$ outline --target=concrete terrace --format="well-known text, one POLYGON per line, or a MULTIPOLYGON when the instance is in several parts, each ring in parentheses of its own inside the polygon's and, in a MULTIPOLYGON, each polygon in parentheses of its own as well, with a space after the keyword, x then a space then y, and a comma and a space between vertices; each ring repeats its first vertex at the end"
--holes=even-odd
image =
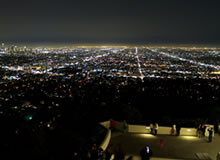
POLYGON ((220 135, 216 134, 211 143, 208 142, 208 138, 206 137, 199 138, 195 136, 179 136, 163 135, 159 135, 155 136, 150 134, 138 134, 126 133, 112 132, 112 137, 109 145, 112 151, 114 151, 115 147, 120 144, 127 157, 131 155, 133 156, 133 160, 137 160, 140 159, 139 154, 142 148, 146 145, 150 145, 151 148, 153 152, 153 156, 150 160, 157 160, 184 159, 199 159, 196 155, 196 153, 208 153, 209 156, 214 160, 216 159, 216 155, 220 150, 220 135), (164 140, 164 145, 161 149, 160 147, 160 140, 164 140))

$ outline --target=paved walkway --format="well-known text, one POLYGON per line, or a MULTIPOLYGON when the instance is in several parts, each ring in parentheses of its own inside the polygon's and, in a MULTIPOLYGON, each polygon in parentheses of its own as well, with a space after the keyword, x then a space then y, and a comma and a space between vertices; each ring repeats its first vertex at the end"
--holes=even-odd
POLYGON ((133 156, 133 160, 137 160, 140 159, 139 154, 142 148, 146 145, 150 145, 151 148, 153 152, 153 156, 150 160, 166 160, 177 159, 181 160, 186 159, 199 159, 197 155, 195 154, 201 153, 205 153, 209 155, 212 159, 212 160, 216 160, 216 155, 220 150, 220 135, 216 134, 214 138, 213 137, 213 142, 209 143, 207 137, 200 138, 193 136, 179 136, 159 135, 155 136, 148 134, 133 134, 125 133, 127 134, 119 133, 114 133, 113 131, 111 140, 109 146, 110 146, 112 151, 113 151, 116 146, 120 144, 122 148, 127 156, 131 155, 133 156), (162 148, 160 148, 160 143, 161 139, 164 143, 164 144, 162 148))

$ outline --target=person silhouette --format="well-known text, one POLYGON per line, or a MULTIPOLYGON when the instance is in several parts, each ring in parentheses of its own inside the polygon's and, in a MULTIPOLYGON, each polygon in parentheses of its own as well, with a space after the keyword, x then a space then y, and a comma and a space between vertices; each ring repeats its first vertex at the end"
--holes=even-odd
POLYGON ((152 151, 149 145, 147 145, 141 150, 140 154, 141 156, 141 160, 149 160, 150 159, 152 155, 152 151))
POLYGON ((208 142, 212 142, 213 130, 213 128, 209 128, 208 130, 209 134, 208 140, 210 141, 208 142))

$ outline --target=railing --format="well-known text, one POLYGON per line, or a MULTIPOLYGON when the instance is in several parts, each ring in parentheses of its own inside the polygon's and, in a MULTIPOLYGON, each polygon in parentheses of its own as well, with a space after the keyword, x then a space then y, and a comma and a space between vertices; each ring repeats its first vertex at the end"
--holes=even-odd
MULTIPOLYGON (((128 133, 136 133, 149 134, 150 132, 150 128, 149 126, 141 125, 128 125, 128 133)), ((180 134, 180 136, 197 136, 197 128, 189 128, 181 127, 180 134)), ((163 126, 159 126, 158 130, 158 134, 163 135, 171 135, 172 131, 172 127, 163 126)), ((109 129, 111 124, 111 122, 110 121, 106 121, 104 122, 100 122, 102 123, 100 124, 109 129)), ((122 131, 123 127, 122 127, 124 122, 122 122, 114 121, 116 122, 116 126, 115 127, 120 129, 120 127, 122 131)), ((208 136, 208 128, 210 128, 210 127, 214 128, 214 126, 213 125, 205 124, 206 128, 205 136, 208 136)), ((213 131, 213 135, 214 137, 214 133, 213 131)))
POLYGON ((109 144, 111 137, 110 122, 111 121, 106 121, 104 122, 99 123, 106 128, 108 129, 108 132, 106 136, 105 137, 105 138, 102 143, 99 147, 103 149, 104 152, 107 148, 109 144))

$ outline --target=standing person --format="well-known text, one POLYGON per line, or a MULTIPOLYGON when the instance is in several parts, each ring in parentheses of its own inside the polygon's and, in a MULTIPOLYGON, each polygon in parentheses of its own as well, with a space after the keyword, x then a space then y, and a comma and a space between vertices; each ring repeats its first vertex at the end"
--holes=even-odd
POLYGON ((154 134, 154 127, 152 123, 150 125, 150 134, 154 134))
POLYGON ((162 149, 164 145, 164 140, 162 139, 161 138, 159 143, 160 145, 160 149, 162 149))
POLYGON ((112 153, 110 148, 109 146, 105 152, 105 160, 110 160, 112 156, 112 153))
POLYGON ((119 144, 116 148, 114 152, 115 158, 114 156, 114 160, 124 160, 125 156, 125 153, 121 146, 121 144, 119 144))
POLYGON ((212 142, 213 130, 213 128, 209 128, 208 130, 209 134, 209 138, 208 136, 209 142, 212 142))
POLYGON ((111 130, 115 130, 116 125, 116 121, 112 120, 110 120, 110 128, 111 130))
POLYGON ((205 136, 206 128, 206 127, 203 123, 201 126, 202 134, 202 136, 205 136))
POLYGON ((91 150, 91 160, 97 160, 98 158, 98 151, 96 145, 97 144, 93 144, 91 150))
POLYGON ((202 135, 202 132, 201 123, 197 129, 197 134, 200 139, 202 135))
POLYGON ((128 131, 128 125, 126 121, 124 119, 123 124, 123 129, 124 133, 127 133, 128 131))
POLYGON ((217 133, 218 133, 219 121, 220 120, 216 120, 214 124, 214 132, 217 133))
POLYGON ((150 147, 151 146, 146 145, 148 146, 146 146, 142 149, 140 153, 141 157, 141 160, 149 160, 152 155, 152 151, 150 147))
POLYGON ((154 135, 157 135, 158 130, 159 126, 158 123, 154 123, 154 135))
POLYGON ((181 128, 179 124, 177 124, 176 127, 176 135, 179 136, 180 134, 180 132, 181 128))
POLYGON ((176 134, 176 126, 175 123, 172 127, 172 129, 171 134, 175 136, 176 134))

